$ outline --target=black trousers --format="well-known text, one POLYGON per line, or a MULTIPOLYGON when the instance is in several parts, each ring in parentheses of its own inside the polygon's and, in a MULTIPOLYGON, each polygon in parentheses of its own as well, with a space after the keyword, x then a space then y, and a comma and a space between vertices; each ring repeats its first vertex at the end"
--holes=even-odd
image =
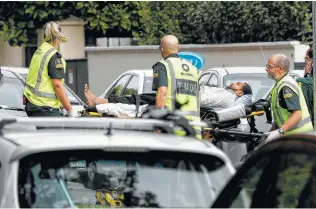
POLYGON ((32 117, 61 117, 62 115, 59 109, 53 108, 46 106, 37 106, 33 104, 28 101, 27 102, 25 108, 25 110, 27 114, 27 116, 32 117))
POLYGON ((150 105, 154 105, 155 103, 156 94, 154 93, 150 93, 152 94, 145 94, 135 95, 117 96, 109 96, 108 99, 109 103, 117 103, 128 104, 132 104, 136 105, 136 96, 138 96, 139 100, 139 105, 143 105, 147 104, 150 105))

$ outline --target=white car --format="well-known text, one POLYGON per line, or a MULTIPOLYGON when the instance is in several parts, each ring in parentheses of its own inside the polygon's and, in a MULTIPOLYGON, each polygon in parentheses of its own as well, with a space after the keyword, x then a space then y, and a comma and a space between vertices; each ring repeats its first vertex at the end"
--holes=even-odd
POLYGON ((149 69, 137 70, 136 68, 135 70, 131 70, 127 71, 119 76, 104 92, 100 97, 102 98, 106 98, 111 95, 119 96, 126 95, 136 94, 151 93, 155 93, 152 90, 153 75, 153 71, 149 69))
POLYGON ((1 73, 0 78, 0 117, 27 117, 24 107, 22 98, 24 87, 24 82, 22 78, 16 74, 12 72, 7 70, 1 69, 0 72, 1 73))
POLYGON ((0 145, 1 149, 0 156, 1 161, 0 178, 0 208, 68 208, 73 207, 86 208, 107 207, 122 203, 126 207, 152 207, 175 208, 195 207, 206 208, 210 206, 222 189, 234 174, 235 170, 231 162, 225 154, 210 143, 187 136, 187 137, 176 136, 172 134, 157 134, 152 131, 156 126, 169 128, 174 126, 173 121, 163 121, 151 119, 81 118, 25 118, 16 120, 0 120, 0 145), (21 130, 22 126, 32 126, 49 127, 50 129, 21 130), (92 181, 94 188, 88 187, 90 178, 98 180, 92 181), (135 129, 147 130, 145 132, 135 131, 135 129), (67 128, 62 131, 56 127, 67 128), (79 176, 86 174, 85 179, 79 176), (91 162, 95 162, 93 167, 91 162))

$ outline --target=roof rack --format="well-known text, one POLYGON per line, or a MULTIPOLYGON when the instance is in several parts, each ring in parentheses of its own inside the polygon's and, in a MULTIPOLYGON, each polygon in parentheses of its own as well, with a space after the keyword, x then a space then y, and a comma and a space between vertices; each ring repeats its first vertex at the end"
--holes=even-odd
MULTIPOLYGON (((0 135, 3 135, 3 131, 7 126, 14 125, 31 125, 36 127, 47 128, 71 128, 94 129, 106 129, 109 131, 106 133, 111 133, 111 129, 130 130, 134 130, 151 131, 155 129, 159 129, 166 133, 174 133, 175 128, 180 127, 184 129, 187 133, 186 136, 195 136, 195 132, 189 130, 181 123, 171 120, 144 119, 132 119, 110 118, 85 117, 79 118, 55 117, 22 117, 20 118, 5 118, 0 120, 0 135)), ((199 123, 193 122, 187 122, 191 126, 197 126, 207 127, 207 124, 203 122, 199 123)))

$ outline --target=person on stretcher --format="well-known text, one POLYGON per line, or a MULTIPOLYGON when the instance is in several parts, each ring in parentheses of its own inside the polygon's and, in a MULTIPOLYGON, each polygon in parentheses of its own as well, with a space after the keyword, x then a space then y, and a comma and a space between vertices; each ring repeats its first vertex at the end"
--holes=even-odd
MULTIPOLYGON (((200 90, 200 95, 201 107, 205 106, 205 104, 213 109, 217 109, 215 102, 222 103, 220 109, 228 108, 233 105, 239 105, 239 104, 247 106, 251 105, 253 102, 252 90, 249 84, 245 82, 235 82, 225 88, 215 88, 220 92, 212 91, 207 91, 207 88, 213 89, 215 87, 202 86, 200 90), (208 100, 204 98, 213 98, 207 101, 208 100), (221 102, 224 100, 230 100, 228 101, 221 102), (225 92, 225 94, 222 93, 225 92)), ((93 107, 97 105, 98 112, 105 112, 110 115, 124 115, 130 117, 135 117, 136 113, 136 95, 120 96, 110 96, 106 99, 96 97, 89 89, 86 83, 84 92, 88 105, 93 107), (106 104, 108 105, 101 105, 106 104)), ((139 112, 140 116, 145 109, 148 105, 155 105, 155 92, 150 94, 142 94, 137 96, 139 100, 139 112)))
POLYGON ((254 102, 254 98, 252 92, 252 90, 249 84, 245 82, 235 82, 230 85, 224 88, 213 87, 205 86, 201 86, 200 89, 200 107, 202 108, 211 109, 216 111, 217 110, 225 109, 231 107, 235 105, 240 105, 249 106, 254 102))

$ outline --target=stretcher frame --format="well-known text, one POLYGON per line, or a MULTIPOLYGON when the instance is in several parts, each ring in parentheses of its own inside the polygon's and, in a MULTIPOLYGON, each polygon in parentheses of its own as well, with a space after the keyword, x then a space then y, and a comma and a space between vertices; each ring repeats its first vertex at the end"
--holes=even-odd
POLYGON ((203 139, 207 140, 211 140, 214 145, 220 142, 233 142, 246 143, 247 147, 247 152, 249 153, 253 151, 257 147, 264 142, 267 136, 266 134, 257 130, 255 121, 255 117, 262 117, 265 113, 267 123, 272 124, 272 119, 270 107, 270 103, 264 100, 261 100, 255 103, 250 107, 248 107, 248 114, 243 118, 246 118, 250 127, 249 132, 244 132, 236 128, 240 123, 240 118, 233 119, 232 121, 227 121, 223 123, 219 123, 216 111, 209 110, 201 107, 201 120, 211 125, 211 127, 202 129, 202 135, 203 139), (259 102, 265 102, 264 106, 259 102))
MULTIPOLYGON (((244 118, 246 118, 250 127, 250 132, 243 132, 236 127, 240 124, 240 118, 236 118, 229 121, 223 122, 219 122, 218 117, 215 111, 209 110, 202 107, 200 113, 202 122, 206 122, 209 126, 206 128, 202 128, 202 139, 212 141, 215 145, 219 142, 224 142, 222 141, 231 142, 238 142, 247 144, 247 151, 250 152, 263 142, 265 138, 265 134, 257 130, 255 121, 255 117, 260 117, 266 114, 267 122, 271 124, 272 119, 271 118, 270 103, 268 103, 268 106, 260 105, 260 103, 259 106, 259 109, 255 102, 251 107, 248 107, 247 114, 244 118), (207 133, 210 136, 205 137, 207 133)), ((90 110, 82 111, 82 116, 93 117, 116 117, 109 115, 105 114, 101 114, 90 110)), ((126 116, 121 116, 118 118, 133 118, 126 116)), ((262 101, 266 102, 265 100, 262 101)))

